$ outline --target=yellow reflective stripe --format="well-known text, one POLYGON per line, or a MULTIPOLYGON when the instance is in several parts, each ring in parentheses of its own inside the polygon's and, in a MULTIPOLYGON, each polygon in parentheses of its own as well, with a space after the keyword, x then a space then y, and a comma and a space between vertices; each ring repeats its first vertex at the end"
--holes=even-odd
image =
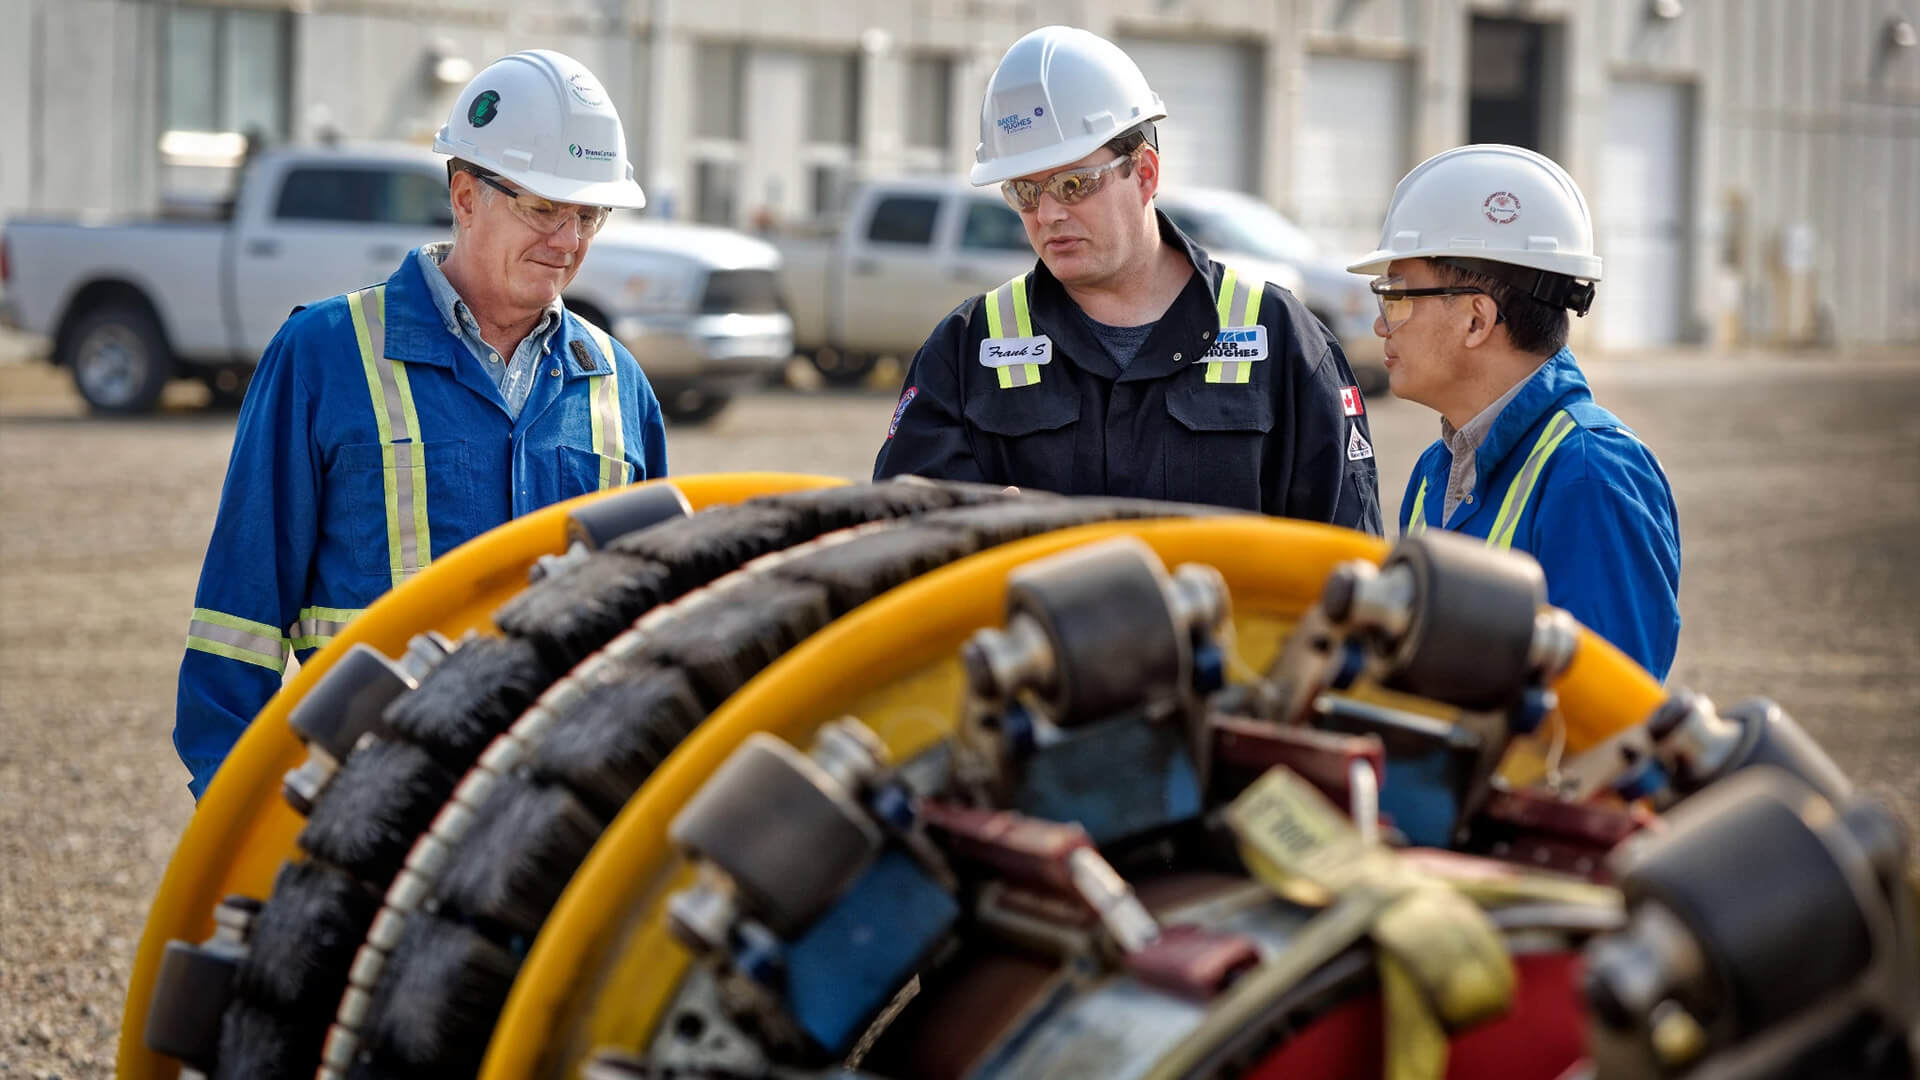
POLYGON ((287 643, 278 628, 210 609, 194 608, 191 615, 186 645, 189 651, 199 651, 280 672, 284 671, 287 643))
POLYGON ((1427 480, 1423 478, 1418 489, 1409 520, 1407 535, 1417 535, 1425 531, 1427 527, 1424 521, 1424 498, 1427 488, 1427 480))
POLYGON ((602 490, 617 486, 624 482, 626 472, 620 465, 625 459, 625 446, 617 379, 617 363, 612 339, 603 329, 582 319, 581 324, 598 347, 609 367, 609 375, 590 377, 589 389, 593 447, 599 456, 600 486, 602 490))
POLYGON ((406 522, 402 517, 402 569, 409 577, 430 564, 432 557, 430 548, 431 538, 427 507, 427 477, 421 433, 406 367, 402 361, 389 360, 402 404, 408 432, 412 441, 403 447, 396 447, 397 452, 403 450, 408 458, 407 477, 410 481, 410 490, 398 493, 401 497, 396 516, 401 516, 410 508, 411 530, 405 528, 406 522), (408 552, 410 540, 412 551, 408 552))
POLYGON ((1234 325, 1251 326, 1257 323, 1261 307, 1263 294, 1266 283, 1263 279, 1249 279, 1242 283, 1247 290, 1240 321, 1234 325))
MULTIPOLYGON (((1016 324, 1019 337, 1032 337, 1033 333, 1026 292, 1026 280, 1024 276, 1014 278, 1010 283, 1016 324)), ((1030 373, 1037 382, 1037 365, 1027 365, 1035 370, 1030 373)))
POLYGON ((1518 520, 1525 509, 1544 464, 1560 443, 1575 427, 1574 420, 1563 410, 1554 416, 1539 437, 1522 468, 1510 484, 1487 540, 1487 546, 1499 549, 1510 549, 1518 520))
POLYGON ((996 338, 1004 337, 1003 326, 1003 320, 1000 303, 1000 292, 1007 287, 1003 286, 986 295, 988 326, 988 336, 996 338))
POLYGON ((1231 320, 1232 300, 1238 276, 1235 269, 1230 266, 1224 268, 1217 295, 1217 312, 1220 326, 1224 328, 1232 324, 1231 320))
POLYGON ((297 621, 288 631, 291 648, 298 650, 325 647, 353 619, 359 616, 365 609, 346 609, 318 606, 301 609, 297 621))
POLYGON ((429 521, 427 507, 424 449, 419 438, 419 423, 404 362, 384 357, 384 285, 349 294, 348 302, 382 448, 383 491, 386 509, 391 584, 399 585, 431 562, 429 521))

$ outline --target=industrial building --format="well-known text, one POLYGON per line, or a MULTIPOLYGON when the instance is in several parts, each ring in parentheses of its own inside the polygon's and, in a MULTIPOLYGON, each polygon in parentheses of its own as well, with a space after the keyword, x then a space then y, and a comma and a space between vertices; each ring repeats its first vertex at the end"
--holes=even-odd
POLYGON ((1003 49, 1026 30, 1055 21, 1080 25, 1116 40, 1136 58, 1169 107, 1161 138, 1168 180, 1234 187, 1261 195, 1339 255, 1371 248, 1396 179, 1428 154, 1467 141, 1529 145, 1562 161, 1593 202, 1606 278, 1581 337, 1612 349, 1676 342, 1920 343, 1920 0, 715 0, 193 0, 0 0, 0 217, 94 211, 141 213, 226 189, 249 134, 272 142, 371 138, 429 142, 460 85, 491 58, 522 47, 551 47, 575 55, 598 72, 626 116, 630 148, 657 214, 760 229, 797 227, 829 218, 865 176, 965 170, 977 138, 978 96, 1003 49))

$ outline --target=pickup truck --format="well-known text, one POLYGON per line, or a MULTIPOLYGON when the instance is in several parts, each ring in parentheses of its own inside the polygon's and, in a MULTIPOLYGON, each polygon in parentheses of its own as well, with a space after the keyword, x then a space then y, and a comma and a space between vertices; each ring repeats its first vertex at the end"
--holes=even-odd
MULTIPOLYGON (((237 401, 261 352, 294 307, 386 279, 412 247, 448 237, 452 222, 444 159, 415 147, 366 145, 267 150, 244 168, 232 205, 214 219, 135 222, 13 220, 0 234, 0 322, 52 339, 52 362, 69 368, 80 394, 100 413, 137 413, 152 409, 171 378, 204 380, 217 400, 237 401)), ((654 386, 669 420, 693 423, 716 415, 736 390, 783 368, 791 354, 792 323, 779 298, 777 250, 743 233, 619 215, 602 230, 564 300, 576 313, 608 330, 632 351, 654 386)))
MULTIPOLYGON (((796 348, 831 382, 846 384, 863 381, 881 356, 912 357, 939 320, 970 294, 985 292, 1033 266, 1035 259, 1019 217, 993 188, 975 188, 957 179, 903 177, 871 182, 858 190, 838 228, 827 237, 796 235, 774 240, 782 253, 781 288, 793 317, 796 348)), ((1293 291, 1339 339, 1365 391, 1378 392, 1386 384, 1379 343, 1372 333, 1375 305, 1364 280, 1322 256, 1311 238, 1270 206, 1237 191, 1197 189, 1162 190, 1156 204, 1215 258, 1232 263, 1293 291)))

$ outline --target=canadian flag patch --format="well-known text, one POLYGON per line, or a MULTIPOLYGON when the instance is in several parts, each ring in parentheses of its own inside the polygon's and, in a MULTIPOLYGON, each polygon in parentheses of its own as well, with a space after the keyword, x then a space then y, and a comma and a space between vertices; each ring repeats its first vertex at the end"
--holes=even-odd
POLYGON ((1350 425, 1350 433, 1347 448, 1347 456, 1349 460, 1354 461, 1374 458, 1374 451, 1370 444, 1361 432, 1359 425, 1350 425))
POLYGON ((1340 391, 1343 413, 1346 417, 1355 417, 1363 415, 1365 411, 1363 397, 1357 386, 1342 386, 1340 391))

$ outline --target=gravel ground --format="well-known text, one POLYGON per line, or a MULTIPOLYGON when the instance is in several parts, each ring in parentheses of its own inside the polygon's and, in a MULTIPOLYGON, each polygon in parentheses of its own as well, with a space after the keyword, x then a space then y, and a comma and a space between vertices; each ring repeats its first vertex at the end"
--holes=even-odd
MULTIPOLYGON (((231 437, 232 414, 200 412, 193 388, 182 386, 155 418, 113 422, 88 418, 60 375, 22 359, 35 343, 0 336, 0 731, 0 1077, 110 1076, 126 982, 148 906, 192 806, 169 741, 175 665, 231 437)), ((1920 352, 1858 354, 1663 354, 1590 363, 1601 396, 1662 455, 1683 514, 1685 630, 1671 682, 1706 690, 1724 703, 1762 692, 1786 704, 1866 788, 1896 805, 1910 824, 1920 823, 1920 583, 1920 352)), ((673 469, 682 473, 771 468, 863 477, 894 403, 891 390, 848 393, 770 393, 748 396, 710 428, 671 432, 673 469)), ((1431 413, 1385 399, 1370 405, 1390 518, 1414 456, 1436 429, 1431 413)))

